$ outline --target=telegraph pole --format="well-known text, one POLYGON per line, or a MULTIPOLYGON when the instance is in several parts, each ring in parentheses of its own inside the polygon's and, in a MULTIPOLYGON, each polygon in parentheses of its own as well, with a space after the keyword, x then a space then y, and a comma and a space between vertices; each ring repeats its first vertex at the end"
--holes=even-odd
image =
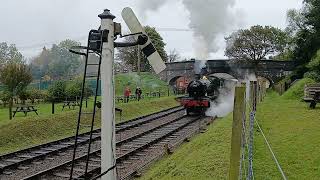
POLYGON ((113 20, 115 16, 111 14, 109 10, 105 9, 103 13, 98 15, 99 18, 101 18, 101 30, 105 36, 107 33, 107 39, 103 40, 102 49, 101 57, 102 55, 101 68, 101 94, 102 98, 101 119, 101 173, 108 172, 100 178, 103 180, 116 180, 116 170, 115 166, 116 162, 115 155, 115 147, 116 143, 115 138, 115 113, 114 90, 114 52, 114 24, 113 20))

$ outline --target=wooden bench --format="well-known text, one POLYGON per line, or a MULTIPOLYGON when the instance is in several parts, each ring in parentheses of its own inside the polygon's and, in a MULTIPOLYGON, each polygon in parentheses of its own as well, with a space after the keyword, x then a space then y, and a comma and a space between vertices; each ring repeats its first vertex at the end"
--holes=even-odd
POLYGON ((27 113, 30 112, 35 112, 38 116, 37 110, 34 106, 30 105, 20 105, 22 106, 18 106, 17 105, 16 110, 13 111, 14 114, 13 115, 14 118, 16 114, 18 112, 22 112, 26 115, 24 116, 27 116, 27 113))
POLYGON ((304 98, 302 99, 306 102, 310 103, 310 108, 315 109, 317 103, 320 103, 320 83, 316 84, 313 84, 305 85, 304 94, 304 98))

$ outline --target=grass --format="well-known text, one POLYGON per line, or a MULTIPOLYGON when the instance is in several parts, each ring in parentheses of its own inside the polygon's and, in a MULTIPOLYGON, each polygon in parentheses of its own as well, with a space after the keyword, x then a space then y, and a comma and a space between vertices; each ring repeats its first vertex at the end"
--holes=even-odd
MULTIPOLYGON (((61 105, 56 106, 56 115, 51 115, 50 105, 46 104, 40 105, 41 110, 39 116, 34 115, 31 113, 26 117, 17 117, 12 120, 5 120, 1 119, 0 124, 0 154, 4 154, 40 144, 74 135, 76 126, 76 121, 78 113, 78 108, 75 110, 67 110, 61 113, 61 105)), ((132 102, 125 104, 119 104, 115 106, 123 109, 123 119, 128 120, 140 116, 152 113, 178 105, 178 104, 173 97, 164 97, 162 98, 147 99, 139 102, 132 102)), ((83 125, 90 125, 91 119, 90 117, 85 117, 82 122, 83 125)), ((97 113, 95 128, 100 127, 100 113, 97 113)), ((85 127, 81 129, 82 132, 90 130, 89 128, 85 127)), ((1 109, 0 112, 5 111, 7 114, 7 109, 1 109)), ((18 116, 23 116, 22 114, 18 116)), ((118 121, 119 117, 117 117, 118 121)))
POLYGON ((161 80, 150 73, 144 72, 141 73, 140 76, 136 73, 132 72, 134 73, 118 74, 117 74, 115 78, 116 86, 116 90, 115 90, 117 95, 123 95, 124 93, 124 89, 129 85, 130 88, 132 93, 134 94, 135 92, 136 87, 141 87, 143 93, 152 92, 158 92, 158 91, 166 93, 168 91, 168 87, 166 83, 167 82, 161 81, 161 80))
MULTIPOLYGON (((259 104, 256 118, 259 122, 275 153, 288 179, 306 180, 313 179, 319 179, 320 175, 320 156, 319 152, 320 146, 320 107, 314 110, 309 109, 307 104, 296 99, 289 99, 285 97, 281 97, 274 92, 270 92, 263 103, 259 104)), ((170 179, 180 180, 185 179, 228 179, 229 160, 232 116, 230 115, 214 122, 205 134, 201 134, 191 140, 191 142, 183 144, 174 154, 168 156, 152 165, 151 167, 140 179, 146 180, 161 179, 165 180, 170 179)), ((280 180, 281 176, 269 152, 261 134, 255 125, 254 148, 254 169, 255 179, 272 180, 280 180)))
MULTIPOLYGON (((294 99, 289 99, 279 96, 272 92, 258 108, 257 120, 258 120, 274 151, 284 171, 289 179, 317 179, 320 175, 320 156, 319 152, 320 146, 320 117, 320 108, 313 110, 309 109, 307 104, 294 99)), ((260 133, 256 131, 255 134, 255 146, 254 165, 255 179, 282 179, 269 153, 260 133)))
POLYGON ((306 84, 310 84, 315 82, 314 80, 307 78, 303 79, 302 79, 297 82, 288 90, 284 93, 282 97, 286 99, 294 99, 301 100, 304 96, 304 87, 306 84))
POLYGON ((189 143, 184 144, 171 155, 167 156, 162 160, 152 166, 150 169, 141 179, 146 180, 160 179, 167 180, 172 179, 183 180, 188 179, 192 180, 215 179, 226 179, 227 177, 229 162, 231 131, 231 122, 232 116, 230 115, 224 118, 215 120, 215 122, 210 126, 205 134, 201 134, 191 139, 189 143))

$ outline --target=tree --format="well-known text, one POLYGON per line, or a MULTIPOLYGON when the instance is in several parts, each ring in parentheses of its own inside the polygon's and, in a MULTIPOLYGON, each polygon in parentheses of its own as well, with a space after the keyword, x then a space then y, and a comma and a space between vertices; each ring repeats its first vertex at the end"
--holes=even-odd
POLYGON ((81 59, 80 56, 69 52, 69 49, 73 46, 79 46, 80 44, 81 43, 75 41, 69 40, 65 40, 56 45, 54 44, 50 51, 50 55, 49 56, 51 61, 48 66, 48 74, 55 79, 68 78, 70 78, 76 75, 78 70, 81 63, 81 59))
POLYGON ((77 46, 81 43, 68 39, 63 41, 58 44, 53 44, 52 48, 48 49, 44 47, 41 53, 35 58, 31 61, 30 67, 35 78, 39 79, 45 76, 49 76, 53 79, 67 79, 71 78, 79 73, 84 67, 80 56, 69 52, 69 49, 73 46, 77 46))
MULTIPOLYGON (((141 64, 140 64, 142 71, 151 71, 151 68, 147 59, 138 48, 137 46, 133 47, 117 48, 118 52, 116 55, 116 59, 117 59, 123 62, 127 65, 136 70, 137 69, 137 65, 139 53, 137 52, 140 52, 141 64)), ((161 35, 157 32, 155 28, 146 25, 145 30, 148 36, 150 37, 151 41, 155 47, 155 48, 159 53, 162 59, 167 63, 168 57, 165 50, 165 44, 161 35)), ((136 40, 131 36, 127 37, 125 37, 125 42, 133 42, 136 40)))
POLYGON ((13 97, 21 92, 25 90, 25 89, 32 81, 32 75, 30 70, 26 64, 22 63, 10 62, 1 67, 0 76, 0 82, 4 84, 6 90, 9 94, 9 118, 12 119, 12 115, 13 97))
POLYGON ((320 48, 317 52, 317 53, 308 64, 307 67, 309 70, 306 74, 305 72, 305 77, 308 77, 313 79, 319 82, 320 82, 320 48))
POLYGON ((50 51, 45 47, 44 47, 41 53, 31 61, 30 66, 32 73, 33 77, 36 79, 40 79, 46 75, 48 74, 48 66, 50 62, 50 51))
POLYGON ((18 50, 14 44, 11 44, 9 47, 6 42, 2 42, 1 44, 0 42, 0 67, 5 65, 6 63, 13 62, 21 62, 23 61, 23 57, 22 55, 18 50))
POLYGON ((225 51, 225 55, 230 58, 234 58, 238 60, 246 60, 252 62, 256 64, 261 60, 265 58, 270 55, 276 55, 284 51, 287 44, 287 37, 286 33, 277 28, 269 26, 263 27, 259 25, 250 27, 250 29, 241 29, 236 32, 231 34, 230 36, 225 38, 227 46, 225 51))
POLYGON ((175 49, 174 49, 170 51, 168 57, 168 62, 175 62, 179 60, 181 58, 177 50, 175 49))
MULTIPOLYGON (((293 24, 298 24, 296 31, 294 39, 295 39, 293 51, 292 55, 292 59, 297 63, 297 67, 292 78, 293 79, 301 78, 309 69, 307 66, 308 64, 315 55, 320 47, 320 0, 304 0, 302 9, 298 10, 299 14, 295 16, 289 14, 288 18, 292 20, 293 24)), ((289 22, 289 28, 291 26, 289 22)))

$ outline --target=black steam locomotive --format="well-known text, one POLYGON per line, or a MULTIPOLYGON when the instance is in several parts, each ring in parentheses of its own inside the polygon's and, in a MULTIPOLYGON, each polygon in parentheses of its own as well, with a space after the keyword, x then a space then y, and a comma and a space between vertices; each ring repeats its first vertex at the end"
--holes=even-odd
POLYGON ((188 85, 187 89, 188 95, 183 97, 178 98, 181 104, 181 105, 185 107, 188 115, 192 113, 199 114, 203 114, 210 106, 210 102, 214 101, 218 96, 219 94, 219 89, 223 84, 223 80, 219 78, 214 77, 210 77, 208 78, 203 78, 199 80, 195 80, 190 82, 188 85))

